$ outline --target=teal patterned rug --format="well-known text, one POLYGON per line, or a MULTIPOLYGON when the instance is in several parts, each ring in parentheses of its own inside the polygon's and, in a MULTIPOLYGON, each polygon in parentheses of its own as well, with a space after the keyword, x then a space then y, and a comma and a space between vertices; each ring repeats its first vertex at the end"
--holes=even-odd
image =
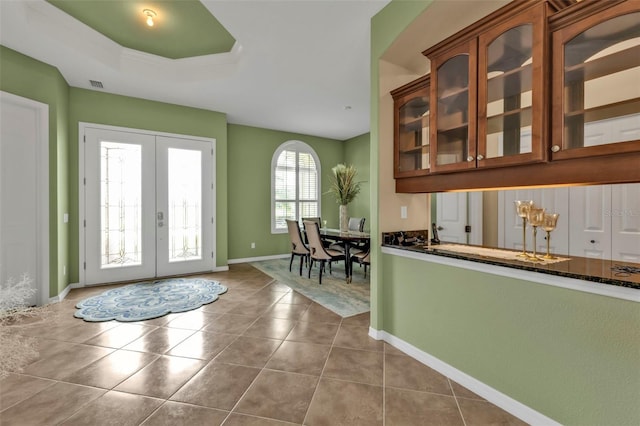
POLYGON ((353 281, 348 285, 345 281, 344 262, 333 263, 332 274, 323 273, 322 285, 318 284, 318 267, 314 266, 309 280, 307 276, 307 269, 303 267, 302 278, 299 274, 299 259, 295 258, 291 273, 289 271, 289 258, 254 262, 250 264, 273 278, 343 317, 347 317, 370 311, 370 293, 369 274, 364 279, 364 268, 354 263, 353 281))
POLYGON ((125 322, 138 321, 160 317, 169 313, 183 312, 195 309, 218 299, 218 295, 225 293, 228 289, 218 282, 204 279, 190 279, 177 278, 133 284, 105 291, 104 293, 83 300, 76 305, 77 310, 74 316, 92 322, 115 320, 125 322))

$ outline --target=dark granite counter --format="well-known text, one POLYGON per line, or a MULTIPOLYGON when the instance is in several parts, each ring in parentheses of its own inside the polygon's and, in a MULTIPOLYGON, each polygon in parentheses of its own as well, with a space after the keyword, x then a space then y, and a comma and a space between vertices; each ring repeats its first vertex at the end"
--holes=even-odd
POLYGON ((427 245, 423 242, 410 245, 383 243, 381 246, 439 256, 482 263, 547 274, 583 280, 602 284, 632 288, 640 290, 640 264, 610 260, 604 260, 571 256, 569 260, 555 263, 535 263, 527 261, 501 259, 483 255, 478 255, 456 252, 440 249, 438 245, 427 245))

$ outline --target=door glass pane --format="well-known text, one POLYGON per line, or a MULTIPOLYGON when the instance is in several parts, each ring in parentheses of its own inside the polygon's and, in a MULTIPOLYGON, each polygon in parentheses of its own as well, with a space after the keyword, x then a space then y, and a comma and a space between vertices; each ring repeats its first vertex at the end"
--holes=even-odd
POLYGON ((564 148, 576 148, 636 140, 640 140, 640 58, 640 11, 616 17, 594 26, 575 37, 565 45, 564 81, 565 89, 564 116, 564 148))
POLYGON ((101 187, 101 268, 109 268, 140 265, 142 257, 141 196, 141 146, 103 141, 100 143, 101 169, 100 181, 101 187))
POLYGON ((488 79, 487 86, 487 115, 486 158, 492 158, 531 152, 532 88, 532 66, 533 28, 531 24, 526 24, 514 28, 507 31, 497 38, 488 46, 486 75, 488 79))
POLYGON ((436 165, 442 165, 465 162, 469 152, 468 129, 469 94, 469 58, 467 54, 454 56, 437 69, 437 98, 438 104, 437 127, 437 152, 436 165))
POLYGON ((168 192, 169 262, 175 262, 202 259, 202 188, 201 184, 202 178, 202 160, 200 151, 192 150, 168 148, 168 192))

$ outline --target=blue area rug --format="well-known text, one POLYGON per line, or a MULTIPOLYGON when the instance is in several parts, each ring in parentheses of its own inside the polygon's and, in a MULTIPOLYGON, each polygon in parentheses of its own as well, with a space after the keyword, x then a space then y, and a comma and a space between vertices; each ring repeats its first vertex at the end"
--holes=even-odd
POLYGON ((138 321, 160 317, 169 313, 183 312, 195 309, 218 299, 218 295, 225 293, 228 289, 218 282, 204 279, 185 279, 178 278, 133 284, 109 290, 97 296, 91 297, 79 302, 76 306, 79 310, 73 315, 77 318, 81 318, 86 321, 95 322, 114 320, 126 322, 138 321))
POLYGON ((309 280, 307 276, 307 270, 303 267, 303 276, 299 276, 299 259, 294 260, 293 271, 289 273, 289 258, 252 262, 251 265, 277 280, 321 305, 344 317, 348 317, 370 311, 370 285, 368 276, 364 278, 363 268, 354 263, 353 282, 346 284, 343 262, 337 262, 332 266, 333 272, 330 276, 328 272, 323 275, 322 286, 318 282, 318 268, 314 266, 309 280))

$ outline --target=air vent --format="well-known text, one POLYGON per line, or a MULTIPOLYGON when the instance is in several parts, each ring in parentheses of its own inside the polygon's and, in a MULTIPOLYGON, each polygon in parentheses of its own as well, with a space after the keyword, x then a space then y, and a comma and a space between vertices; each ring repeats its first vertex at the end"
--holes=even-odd
POLYGON ((90 79, 90 83, 92 87, 97 88, 103 89, 103 83, 99 81, 91 80, 90 79))

